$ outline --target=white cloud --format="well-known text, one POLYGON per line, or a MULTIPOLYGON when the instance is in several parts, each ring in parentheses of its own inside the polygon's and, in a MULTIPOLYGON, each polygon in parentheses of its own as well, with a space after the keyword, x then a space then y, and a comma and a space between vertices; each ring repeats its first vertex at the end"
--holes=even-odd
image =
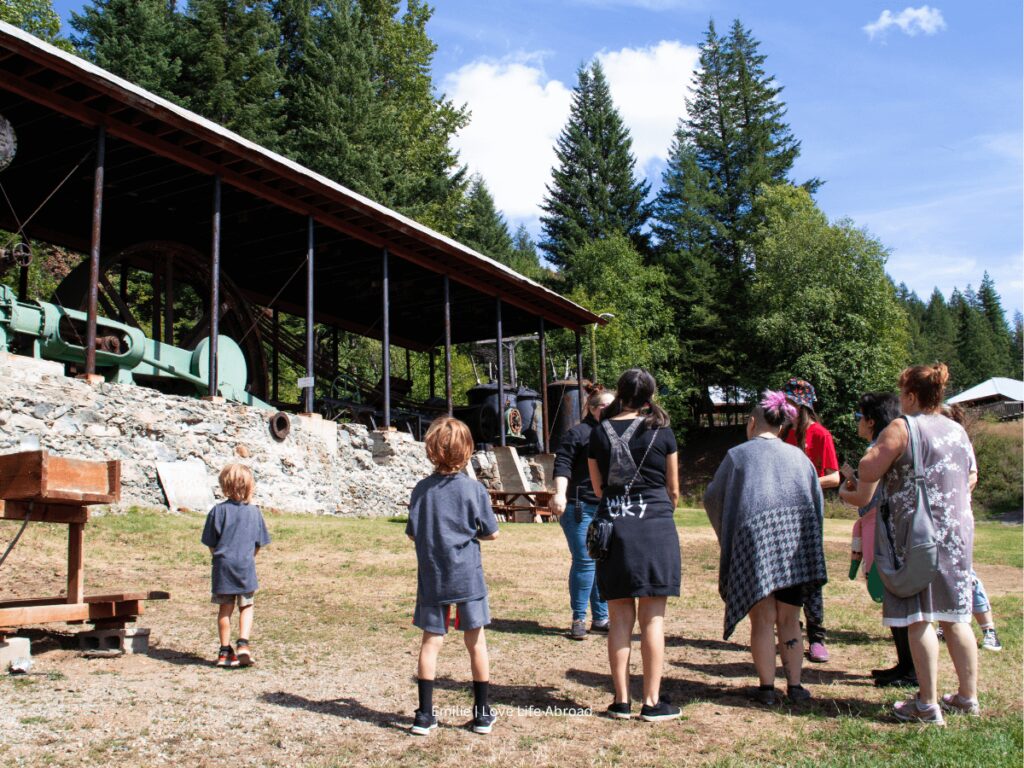
POLYGON ((946 23, 943 17, 941 10, 925 5, 918 8, 908 7, 896 15, 888 9, 884 10, 876 21, 864 26, 863 29, 872 39, 876 36, 883 34, 893 27, 898 27, 901 31, 910 36, 914 36, 920 33, 927 35, 933 35, 946 28, 946 23))
MULTIPOLYGON (((500 60, 478 59, 445 76, 442 89, 457 104, 466 103, 472 113, 470 125, 463 129, 452 142, 472 171, 482 173, 498 207, 514 224, 525 220, 533 230, 555 162, 554 145, 569 116, 573 85, 545 76, 541 54, 521 52, 500 60)), ((684 97, 698 59, 697 49, 669 40, 647 48, 599 52, 613 99, 631 133, 639 173, 652 162, 665 160, 676 123, 684 111, 684 97)))
POLYGON ((698 63, 699 51, 696 47, 683 45, 676 41, 661 41, 657 45, 640 49, 630 48, 600 53, 598 57, 606 73, 613 100, 631 133, 634 152, 641 170, 654 161, 667 159, 673 133, 685 109, 684 99, 698 63))
POLYGON ((521 53, 510 59, 473 61, 445 77, 444 90, 456 104, 467 103, 472 113, 470 124, 457 135, 453 143, 471 170, 482 174, 500 210, 513 219, 536 217, 555 159, 554 144, 568 117, 571 101, 571 89, 559 81, 546 79, 538 56, 521 53))

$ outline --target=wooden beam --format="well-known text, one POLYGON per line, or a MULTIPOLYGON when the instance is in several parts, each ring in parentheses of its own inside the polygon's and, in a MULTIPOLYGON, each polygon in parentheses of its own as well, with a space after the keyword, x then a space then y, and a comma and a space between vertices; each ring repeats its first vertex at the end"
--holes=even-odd
POLYGON ((84 523, 72 523, 69 526, 68 545, 67 604, 78 604, 83 602, 84 594, 84 523))
POLYGON ((75 505, 58 505, 41 502, 7 501, 0 500, 0 519, 11 520, 24 520, 27 515, 32 522, 40 522, 69 524, 76 523, 86 524, 89 519, 89 512, 88 507, 75 505))

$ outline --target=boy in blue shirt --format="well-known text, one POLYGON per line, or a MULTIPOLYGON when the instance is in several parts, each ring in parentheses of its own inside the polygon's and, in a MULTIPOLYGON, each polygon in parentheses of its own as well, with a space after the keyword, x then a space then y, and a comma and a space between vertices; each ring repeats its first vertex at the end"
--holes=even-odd
POLYGON ((220 647, 216 663, 218 667, 248 666, 255 661, 249 643, 254 613, 254 594, 258 587, 255 566, 255 556, 261 548, 270 543, 270 536, 259 508, 250 503, 254 492, 254 479, 250 468, 240 464, 230 464, 223 468, 219 476, 219 484, 228 501, 215 505, 208 514, 201 540, 203 544, 209 547, 212 555, 211 584, 211 602, 219 606, 218 623, 220 647), (239 636, 237 642, 237 654, 230 644, 231 617, 236 603, 239 609, 239 636))
POLYGON ((463 630, 465 644, 470 656, 474 695, 472 730, 480 735, 491 732, 497 713, 488 705, 489 661, 483 627, 490 623, 487 588, 484 580, 479 541, 497 538, 498 526, 486 489, 478 482, 461 471, 470 460, 474 445, 469 429, 463 422, 449 416, 434 420, 425 438, 427 455, 436 472, 418 483, 412 492, 406 533, 415 544, 418 564, 417 595, 413 624, 423 630, 417 671, 419 704, 411 730, 414 735, 426 735, 437 726, 432 700, 437 658, 455 608, 455 628, 463 630))

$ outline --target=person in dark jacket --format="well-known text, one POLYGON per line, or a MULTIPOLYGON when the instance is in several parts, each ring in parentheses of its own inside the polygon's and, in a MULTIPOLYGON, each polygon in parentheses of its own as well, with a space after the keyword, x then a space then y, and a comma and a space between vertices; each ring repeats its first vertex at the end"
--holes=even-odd
POLYGON ((592 617, 591 632, 608 632, 608 604, 601 599, 595 578, 595 561, 588 556, 585 543, 587 529, 596 512, 599 500, 593 491, 588 468, 588 455, 591 432, 598 423, 602 412, 615 398, 600 385, 589 385, 585 418, 563 436, 556 455, 554 467, 555 493, 549 503, 549 510, 558 518, 567 541, 572 559, 569 574, 569 593, 572 618, 569 636, 575 640, 583 640, 587 634, 586 623, 587 606, 589 601, 592 617))

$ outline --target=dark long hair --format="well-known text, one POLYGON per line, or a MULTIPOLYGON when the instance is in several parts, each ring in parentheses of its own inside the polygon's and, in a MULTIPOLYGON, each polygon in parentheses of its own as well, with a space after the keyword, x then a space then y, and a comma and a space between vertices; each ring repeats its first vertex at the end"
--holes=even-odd
POLYGON ((869 392, 862 395, 858 402, 858 409, 864 418, 873 420, 874 424, 872 432, 872 439, 876 440, 883 429, 900 415, 900 409, 899 398, 896 394, 884 392, 869 392))
POLYGON ((647 410, 645 424, 647 428, 666 427, 670 425, 669 415, 652 400, 656 389, 656 381, 651 374, 641 368, 632 368, 622 374, 617 383, 615 400, 603 411, 602 420, 619 415, 624 410, 647 410))
POLYGON ((798 412, 795 422, 787 425, 782 431, 781 436, 784 440, 789 434, 795 430, 796 436, 796 444, 801 450, 805 450, 805 442, 806 432, 812 423, 817 423, 820 421, 813 407, 802 405, 795 406, 798 412))

